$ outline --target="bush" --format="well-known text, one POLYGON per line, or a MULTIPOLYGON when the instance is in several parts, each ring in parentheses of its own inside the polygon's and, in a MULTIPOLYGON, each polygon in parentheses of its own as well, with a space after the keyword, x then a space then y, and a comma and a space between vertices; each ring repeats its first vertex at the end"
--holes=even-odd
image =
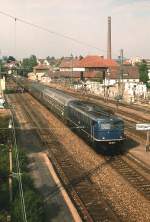
MULTIPOLYGON (((31 190, 28 190, 24 192, 24 198, 25 202, 26 210, 27 221, 30 222, 44 222, 44 212, 42 204, 42 200, 39 196, 38 194, 31 190)), ((22 210, 22 206, 20 201, 20 197, 17 195, 14 201, 12 209, 12 217, 13 221, 18 222, 23 222, 22 210)))

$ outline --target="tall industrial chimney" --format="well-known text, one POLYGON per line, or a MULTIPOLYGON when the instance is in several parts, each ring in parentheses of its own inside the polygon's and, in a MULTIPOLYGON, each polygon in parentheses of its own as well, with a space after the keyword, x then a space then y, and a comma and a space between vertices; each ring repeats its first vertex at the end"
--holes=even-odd
POLYGON ((108 37, 107 42, 108 40, 107 45, 107 59, 111 59, 111 18, 109 15, 108 20, 108 34, 107 39, 108 37))

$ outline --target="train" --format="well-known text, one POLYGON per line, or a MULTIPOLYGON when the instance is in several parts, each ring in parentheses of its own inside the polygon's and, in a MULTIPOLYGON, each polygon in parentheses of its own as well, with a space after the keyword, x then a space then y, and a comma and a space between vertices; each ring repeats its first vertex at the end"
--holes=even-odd
POLYGON ((104 142, 109 144, 120 143, 125 140, 124 129, 124 121, 119 117, 107 110, 103 107, 96 105, 88 101, 81 100, 66 93, 62 91, 34 82, 27 81, 20 78, 19 83, 27 90, 36 98, 46 106, 55 114, 62 120, 66 123, 77 129, 87 138, 92 142, 98 143, 102 143, 104 142))

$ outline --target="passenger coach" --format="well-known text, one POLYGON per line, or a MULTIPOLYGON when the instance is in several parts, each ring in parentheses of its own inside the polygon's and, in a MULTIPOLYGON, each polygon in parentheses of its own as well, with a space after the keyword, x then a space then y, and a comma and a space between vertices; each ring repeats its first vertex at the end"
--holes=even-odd
MULTIPOLYGON (((58 116, 64 121, 70 124, 83 132, 85 136, 89 138, 92 141, 101 143, 102 142, 112 143, 119 142, 124 140, 124 123, 122 119, 114 115, 109 111, 103 108, 92 103, 80 100, 70 95, 59 90, 35 83, 25 80, 25 84, 24 87, 36 98, 49 108, 52 112, 58 116)), ((21 84, 23 87, 23 80, 21 77, 21 84)))

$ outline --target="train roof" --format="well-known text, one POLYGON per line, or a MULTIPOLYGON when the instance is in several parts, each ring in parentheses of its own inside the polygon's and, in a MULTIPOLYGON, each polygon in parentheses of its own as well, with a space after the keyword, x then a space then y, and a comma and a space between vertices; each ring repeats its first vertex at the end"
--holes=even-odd
POLYGON ((106 121, 106 119, 111 120, 109 119, 116 120, 114 119, 119 120, 120 120, 122 119, 114 115, 113 111, 107 109, 103 107, 98 106, 92 103, 87 102, 83 101, 73 101, 68 105, 72 107, 80 112, 84 113, 87 117, 88 116, 94 120, 101 120, 105 119, 106 121))
POLYGON ((43 93, 48 96, 55 100, 56 100, 61 104, 65 106, 69 104, 68 103, 71 101, 73 101, 77 100, 76 98, 65 93, 53 88, 47 88, 43 90, 43 93))
POLYGON ((30 84, 29 82, 30 86, 28 87, 33 88, 34 88, 38 90, 43 91, 44 90, 46 86, 43 85, 35 82, 31 82, 30 84))

